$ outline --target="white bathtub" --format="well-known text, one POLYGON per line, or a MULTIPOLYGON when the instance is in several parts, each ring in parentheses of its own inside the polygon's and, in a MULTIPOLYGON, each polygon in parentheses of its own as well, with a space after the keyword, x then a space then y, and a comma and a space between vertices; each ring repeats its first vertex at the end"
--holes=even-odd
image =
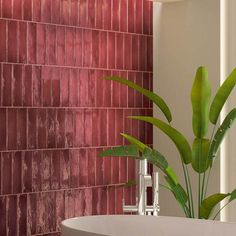
POLYGON ((224 223, 217 221, 195 220, 183 218, 172 217, 168 217, 138 216, 128 216, 119 215, 117 216, 97 216, 81 217, 69 219, 62 222, 62 236, 214 236, 236 236, 236 223, 224 223))

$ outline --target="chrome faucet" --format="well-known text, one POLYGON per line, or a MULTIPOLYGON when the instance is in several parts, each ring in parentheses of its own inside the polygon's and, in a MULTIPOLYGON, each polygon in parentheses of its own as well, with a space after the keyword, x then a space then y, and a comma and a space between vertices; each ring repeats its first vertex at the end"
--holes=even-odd
POLYGON ((133 212, 138 214, 139 215, 152 215, 157 216, 160 209, 159 204, 159 187, 158 172, 154 171, 153 172, 152 176, 147 173, 148 165, 147 160, 141 160, 139 161, 138 182, 138 196, 136 199, 136 205, 125 205, 124 198, 123 201, 123 211, 126 212, 133 212), (152 187, 153 197, 153 204, 151 205, 147 205, 147 189, 148 187, 152 187))

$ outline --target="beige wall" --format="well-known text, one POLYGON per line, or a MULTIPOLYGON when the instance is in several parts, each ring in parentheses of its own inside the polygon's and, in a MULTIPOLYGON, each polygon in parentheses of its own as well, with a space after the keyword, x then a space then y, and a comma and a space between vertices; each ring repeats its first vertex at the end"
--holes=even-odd
MULTIPOLYGON (((188 0, 181 2, 160 4, 155 2, 154 13, 154 90, 160 94, 168 103, 173 113, 173 126, 177 128, 184 133, 190 142, 192 143, 193 138, 191 122, 191 113, 190 92, 196 68, 201 65, 207 66, 214 93, 216 88, 220 83, 220 0, 188 0)), ((165 155, 178 174, 182 176, 182 169, 179 164, 180 157, 174 146, 166 137, 156 130, 154 131, 154 146, 165 155)), ((168 215, 177 216, 182 215, 177 204, 170 194, 165 190, 161 190, 160 197, 161 215, 168 215)), ((210 185, 211 189, 210 193, 218 191, 220 187, 219 164, 219 159, 212 174, 210 185)), ((190 173, 194 183, 196 183, 196 174, 190 173)), ((161 116, 158 110, 155 110, 155 114, 159 117, 161 116)))

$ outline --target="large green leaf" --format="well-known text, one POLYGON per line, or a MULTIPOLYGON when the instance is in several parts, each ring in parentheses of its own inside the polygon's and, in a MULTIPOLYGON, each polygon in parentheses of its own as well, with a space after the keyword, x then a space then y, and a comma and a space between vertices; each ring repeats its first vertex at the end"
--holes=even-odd
POLYGON ((224 82, 218 90, 212 103, 210 109, 210 121, 214 124, 216 124, 221 111, 226 101, 234 87, 236 83, 236 67, 224 82))
POLYGON ((208 219, 209 219, 210 216, 215 206, 223 200, 230 195, 230 193, 224 194, 219 193, 212 195, 207 198, 203 201, 201 206, 200 209, 200 214, 201 218, 208 219))
POLYGON ((196 138, 193 143, 192 150, 192 166, 195 171, 199 173, 203 173, 204 172, 208 169, 209 165, 208 153, 209 149, 210 141, 207 139, 202 139, 196 138))
POLYGON ((165 157, 159 152, 156 150, 149 148, 145 148, 143 152, 143 156, 142 156, 145 160, 146 158, 148 162, 156 166, 160 169, 161 169, 164 174, 165 174, 177 185, 179 182, 178 178, 173 169, 169 166, 167 161, 165 157))
POLYGON ((187 206, 186 207, 187 200, 188 202, 188 197, 186 192, 183 187, 179 184, 176 185, 168 176, 165 176, 165 180, 167 181, 169 187, 175 198, 183 210, 186 212, 186 209, 189 213, 189 210, 187 206))
POLYGON ((126 156, 138 158, 140 156, 139 151, 139 149, 134 145, 126 145, 128 146, 124 146, 114 147, 110 149, 105 150, 100 153, 99 156, 103 157, 108 156, 123 156, 127 157, 126 156))
POLYGON ((219 149, 220 145, 222 142, 227 132, 235 120, 236 118, 236 108, 235 108, 230 111, 230 112, 226 117, 221 125, 218 129, 210 146, 209 154, 209 158, 212 165, 212 161, 215 156, 216 156, 219 149))
POLYGON ((141 152, 144 152, 142 151, 146 148, 148 148, 148 146, 140 141, 134 137, 127 134, 121 133, 122 136, 132 144, 138 147, 141 152))
POLYGON ((206 134, 208 130, 209 118, 209 109, 211 93, 211 88, 210 83, 208 79, 208 72, 206 68, 204 67, 199 67, 197 71, 193 85, 191 94, 192 108, 193 112, 192 121, 193 131, 196 137, 201 138, 203 138, 206 134))
POLYGON ((189 144, 185 137, 178 131, 177 130, 166 123, 158 119, 152 117, 144 116, 133 116, 129 118, 138 120, 145 121, 152 124, 158 128, 166 134, 175 144, 179 152, 184 163, 187 164, 191 163, 192 155, 191 149, 189 144))
POLYGON ((148 90, 143 88, 136 84, 130 81, 119 77, 113 76, 111 77, 107 77, 103 78, 103 79, 115 81, 128 86, 129 87, 139 92, 151 100, 163 113, 168 121, 169 122, 171 122, 172 118, 172 116, 169 108, 165 102, 161 97, 154 93, 148 90))
POLYGON ((229 202, 233 202, 231 201, 236 200, 236 189, 232 191, 230 197, 229 202))

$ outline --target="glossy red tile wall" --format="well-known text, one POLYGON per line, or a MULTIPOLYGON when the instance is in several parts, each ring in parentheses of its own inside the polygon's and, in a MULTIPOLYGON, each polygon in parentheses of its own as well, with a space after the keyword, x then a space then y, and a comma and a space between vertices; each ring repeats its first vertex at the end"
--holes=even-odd
POLYGON ((99 78, 110 75, 122 76, 147 88, 152 88, 152 6, 149 0, 0 0, 0 166, 0 235, 14 236, 35 235, 59 235, 61 220, 70 217, 97 214, 122 214, 122 198, 125 198, 127 205, 135 202, 135 188, 127 189, 119 188, 120 184, 135 178, 135 161, 125 158, 99 158, 98 154, 105 148, 126 143, 118 133, 125 132, 135 135, 148 144, 152 144, 152 128, 146 124, 125 119, 129 115, 153 113, 150 102, 141 95, 126 87, 99 78))

